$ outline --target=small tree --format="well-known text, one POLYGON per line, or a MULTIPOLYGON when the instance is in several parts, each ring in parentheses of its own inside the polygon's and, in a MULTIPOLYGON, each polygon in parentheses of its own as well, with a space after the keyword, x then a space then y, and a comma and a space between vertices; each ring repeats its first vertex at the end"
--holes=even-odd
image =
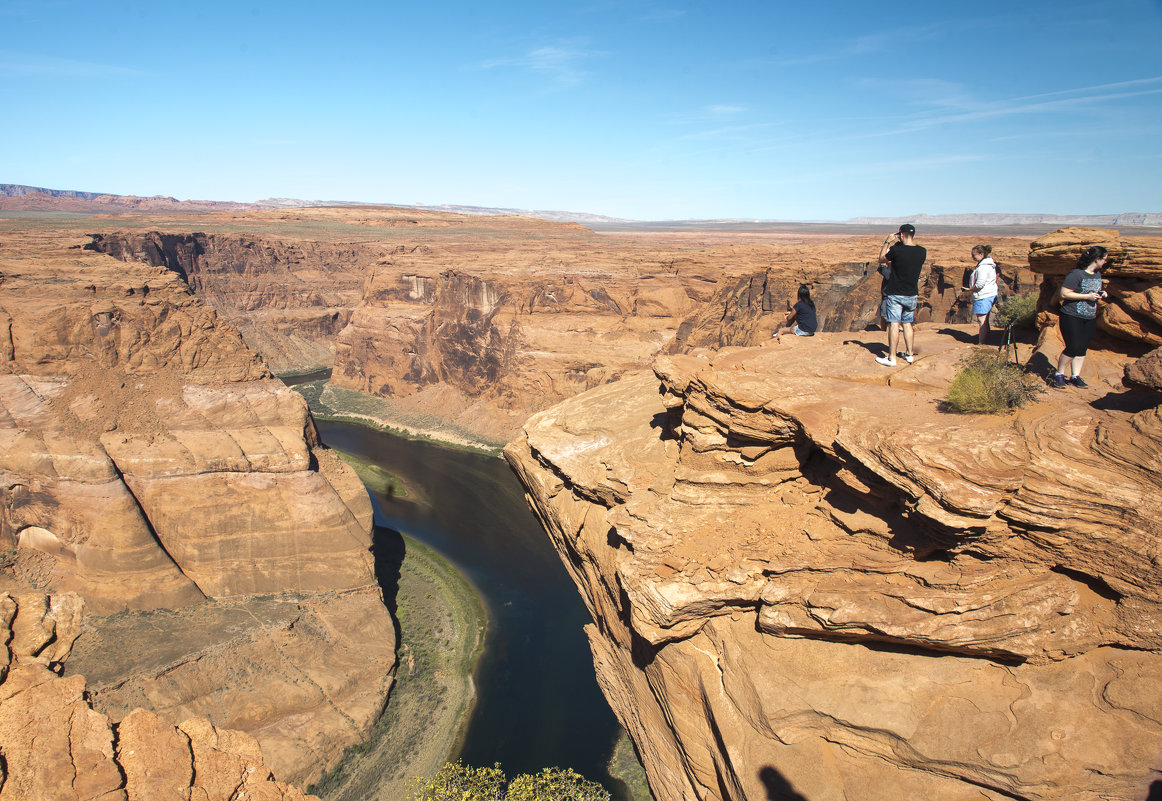
POLYGON ((521 774, 508 783, 499 763, 490 768, 474 768, 458 762, 447 763, 431 778, 416 777, 413 781, 413 787, 409 796, 410 801, 610 801, 611 796, 600 784, 586 780, 571 769, 547 768, 534 775, 521 774))
POLYGON ((473 768, 458 761, 454 763, 446 763, 432 778, 416 777, 413 781, 413 788, 408 797, 414 801, 505 801, 504 787, 506 782, 505 776, 498 763, 490 768, 473 768))
POLYGON ((1010 297, 993 312, 993 321, 996 326, 1003 328, 1031 328, 1037 312, 1038 293, 1031 292, 1022 295, 1010 297))
POLYGON ((610 794, 600 785, 585 779, 571 769, 545 768, 540 773, 533 775, 523 774, 513 779, 508 788, 506 801, 610 801, 610 794))

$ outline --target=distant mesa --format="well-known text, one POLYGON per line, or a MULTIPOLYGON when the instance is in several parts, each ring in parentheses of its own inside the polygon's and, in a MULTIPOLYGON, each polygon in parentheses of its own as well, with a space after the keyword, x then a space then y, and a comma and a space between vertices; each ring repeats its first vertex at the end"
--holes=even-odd
POLYGON ((997 213, 929 215, 925 213, 895 217, 861 217, 844 220, 803 220, 713 219, 646 221, 612 217, 582 212, 543 210, 449 204, 430 205, 421 203, 401 204, 389 202, 375 203, 335 200, 306 200, 290 198, 271 198, 250 202, 186 200, 160 196, 144 197, 45 188, 15 184, 0 184, 0 210, 48 210, 102 213, 135 211, 142 212, 172 211, 192 212, 303 208, 323 206, 385 206, 484 216, 516 215, 553 221, 579 223, 599 229, 605 227, 642 226, 698 230, 788 224, 827 224, 893 226, 906 222, 936 226, 960 227, 997 226, 1026 226, 1145 227, 1162 226, 1162 212, 1133 212, 1099 215, 1065 215, 1026 213, 997 213))

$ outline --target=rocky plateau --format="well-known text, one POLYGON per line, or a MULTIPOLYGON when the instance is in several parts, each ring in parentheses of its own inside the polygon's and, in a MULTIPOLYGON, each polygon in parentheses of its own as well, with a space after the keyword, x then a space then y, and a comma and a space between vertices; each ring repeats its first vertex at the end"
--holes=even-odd
MULTIPOLYGON (((132 221, 137 229, 163 221, 164 226, 138 231, 113 226, 91 237, 86 247, 124 260, 168 268, 239 329, 247 343, 277 372, 304 372, 331 365, 331 386, 382 398, 389 417, 406 426, 498 447, 512 438, 530 413, 649 365, 657 353, 699 346, 758 344, 779 325, 801 281, 812 284, 826 331, 858 330, 876 321, 880 279, 870 261, 878 254, 880 237, 812 233, 599 235, 579 225, 505 216, 478 217, 443 211, 360 207, 303 209, 132 221)), ((920 318, 967 321, 960 288, 974 236, 943 236, 925 242, 931 252, 920 318)), ((1030 291, 1037 277, 1028 271, 1028 239, 992 238, 1008 294, 1030 291)))
MULTIPOLYGON (((940 403, 963 358, 975 347, 970 325, 918 323, 916 362, 889 369, 875 363, 884 335, 852 331, 660 356, 651 369, 573 398, 533 417, 505 451, 593 615, 588 631, 600 685, 636 744, 656 799, 723 799, 1147 799, 1162 789, 1162 596, 1159 509, 1162 427, 1156 391, 1125 388, 1123 377, 1156 390, 1157 350, 1141 361, 1158 316, 1148 301, 1158 284, 1158 241, 1122 240, 1115 231, 1071 229, 1032 242, 1030 266, 1045 277, 1044 299, 1089 243, 1108 245, 1111 303, 1102 307, 1102 348, 1089 351, 1090 389, 1049 393, 1010 416, 959 415, 940 403)), ((1054 315, 1047 307, 1037 342, 1018 346, 1021 363, 1048 366, 1061 350, 1054 315)))
MULTIPOLYGON (((353 473, 320 444, 303 400, 271 376, 332 367, 328 391, 376 399, 388 422, 490 445, 502 444, 594 617, 588 631, 601 687, 636 744, 657 799, 828 798, 1143 798, 1159 764, 1157 401, 1161 340, 1159 239, 1071 228, 1040 237, 922 236, 930 260, 922 278, 918 362, 892 372, 876 365, 879 233, 599 233, 574 224, 434 210, 326 208, 0 220, 0 590, 16 604, 69 606, 68 648, 21 646, 40 661, 30 684, 69 696, 67 721, 92 720, 92 728, 54 733, 56 769, 109 775, 108 792, 131 793, 119 746, 136 729, 198 760, 198 742, 214 741, 251 775, 309 782, 368 732, 384 705, 395 668, 395 630, 372 571, 369 498, 353 473), (1021 361, 1043 366, 1059 349, 1051 298, 1081 245, 1100 241, 1112 250, 1090 390, 1048 396, 1010 418, 951 416, 938 403, 971 340, 961 284, 972 244, 993 244, 1005 296, 1040 292, 1039 341, 1022 344, 1021 361), (816 338, 770 341, 802 282, 811 285, 823 326, 816 338)), ((4 712, 37 718, 34 694, 0 684, 4 712)), ((0 753, 31 753, 23 726, 1 732, 0 753)), ((35 797, 10 770, 0 798, 35 797)), ((105 797, 75 784, 68 798, 105 797)))

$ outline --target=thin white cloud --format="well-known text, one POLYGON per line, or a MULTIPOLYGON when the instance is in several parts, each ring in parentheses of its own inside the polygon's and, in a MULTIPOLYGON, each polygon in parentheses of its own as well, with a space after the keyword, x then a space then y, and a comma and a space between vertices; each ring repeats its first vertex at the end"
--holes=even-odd
POLYGON ((937 79, 916 79, 887 83, 876 80, 863 80, 859 85, 871 91, 891 91, 910 106, 926 109, 911 116, 901 116, 886 129, 881 129, 878 134, 893 134, 919 131, 938 126, 1015 116, 1062 112, 1099 104, 1162 93, 1162 76, 1158 76, 1083 87, 1078 87, 997 100, 982 100, 969 93, 959 84, 937 79))
POLYGON ((101 63, 59 58, 40 54, 21 53, 10 51, 0 51, 0 74, 16 75, 30 77, 106 78, 139 76, 145 74, 137 69, 101 63))
POLYGON ((706 112, 712 116, 716 117, 731 116, 743 113, 748 110, 746 106, 734 105, 720 104, 718 105, 711 105, 706 107, 706 112))
POLYGON ((680 140, 690 140, 709 139, 729 137, 737 137, 743 134, 764 130, 780 126, 783 123, 769 122, 767 123, 755 123, 740 125, 732 125, 690 133, 679 137, 680 140))
MULTIPOLYGON (((885 53, 898 46, 900 29, 889 29, 831 42, 812 42, 812 52, 800 55, 789 55, 774 59, 770 62, 777 66, 799 66, 866 57, 885 53)), ((913 43, 938 37, 943 34, 948 26, 941 24, 910 26, 906 29, 909 42, 913 43)))
POLYGON ((948 114, 941 113, 918 117, 904 122, 902 129, 906 131, 915 131, 948 124, 1023 115, 1051 113, 1090 107, 1119 100, 1162 94, 1162 85, 1155 88, 1144 88, 1138 91, 1108 91, 1112 88, 1147 85, 1162 82, 1160 78, 1109 84, 1030 96, 1025 98, 1014 98, 982 105, 975 109, 948 114), (1039 102, 1029 102, 1042 97, 1053 97, 1039 102))
POLYGON ((523 69, 552 78, 556 82, 562 85, 576 85, 582 83, 588 75, 581 65, 601 54, 565 43, 559 43, 537 47, 520 56, 491 59, 484 62, 481 66, 485 70, 503 68, 523 69))
POLYGON ((666 22, 683 17, 687 14, 687 10, 678 8, 666 7, 658 7, 645 12, 640 16, 640 20, 644 22, 666 22))

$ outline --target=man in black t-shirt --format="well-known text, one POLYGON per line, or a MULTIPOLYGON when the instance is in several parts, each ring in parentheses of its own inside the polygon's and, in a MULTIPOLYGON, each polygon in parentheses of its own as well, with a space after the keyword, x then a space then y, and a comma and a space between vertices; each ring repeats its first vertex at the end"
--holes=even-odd
POLYGON ((918 287, 921 270, 926 259, 926 249, 914 243, 915 227, 907 223, 900 226, 899 231, 885 240, 879 258, 879 264, 887 266, 888 270, 882 291, 884 296, 880 313, 888 323, 888 350, 886 355, 876 358, 877 363, 887 366, 895 366, 900 329, 903 328, 904 351, 899 353, 908 364, 914 362, 913 331, 914 314, 918 300, 918 287))

